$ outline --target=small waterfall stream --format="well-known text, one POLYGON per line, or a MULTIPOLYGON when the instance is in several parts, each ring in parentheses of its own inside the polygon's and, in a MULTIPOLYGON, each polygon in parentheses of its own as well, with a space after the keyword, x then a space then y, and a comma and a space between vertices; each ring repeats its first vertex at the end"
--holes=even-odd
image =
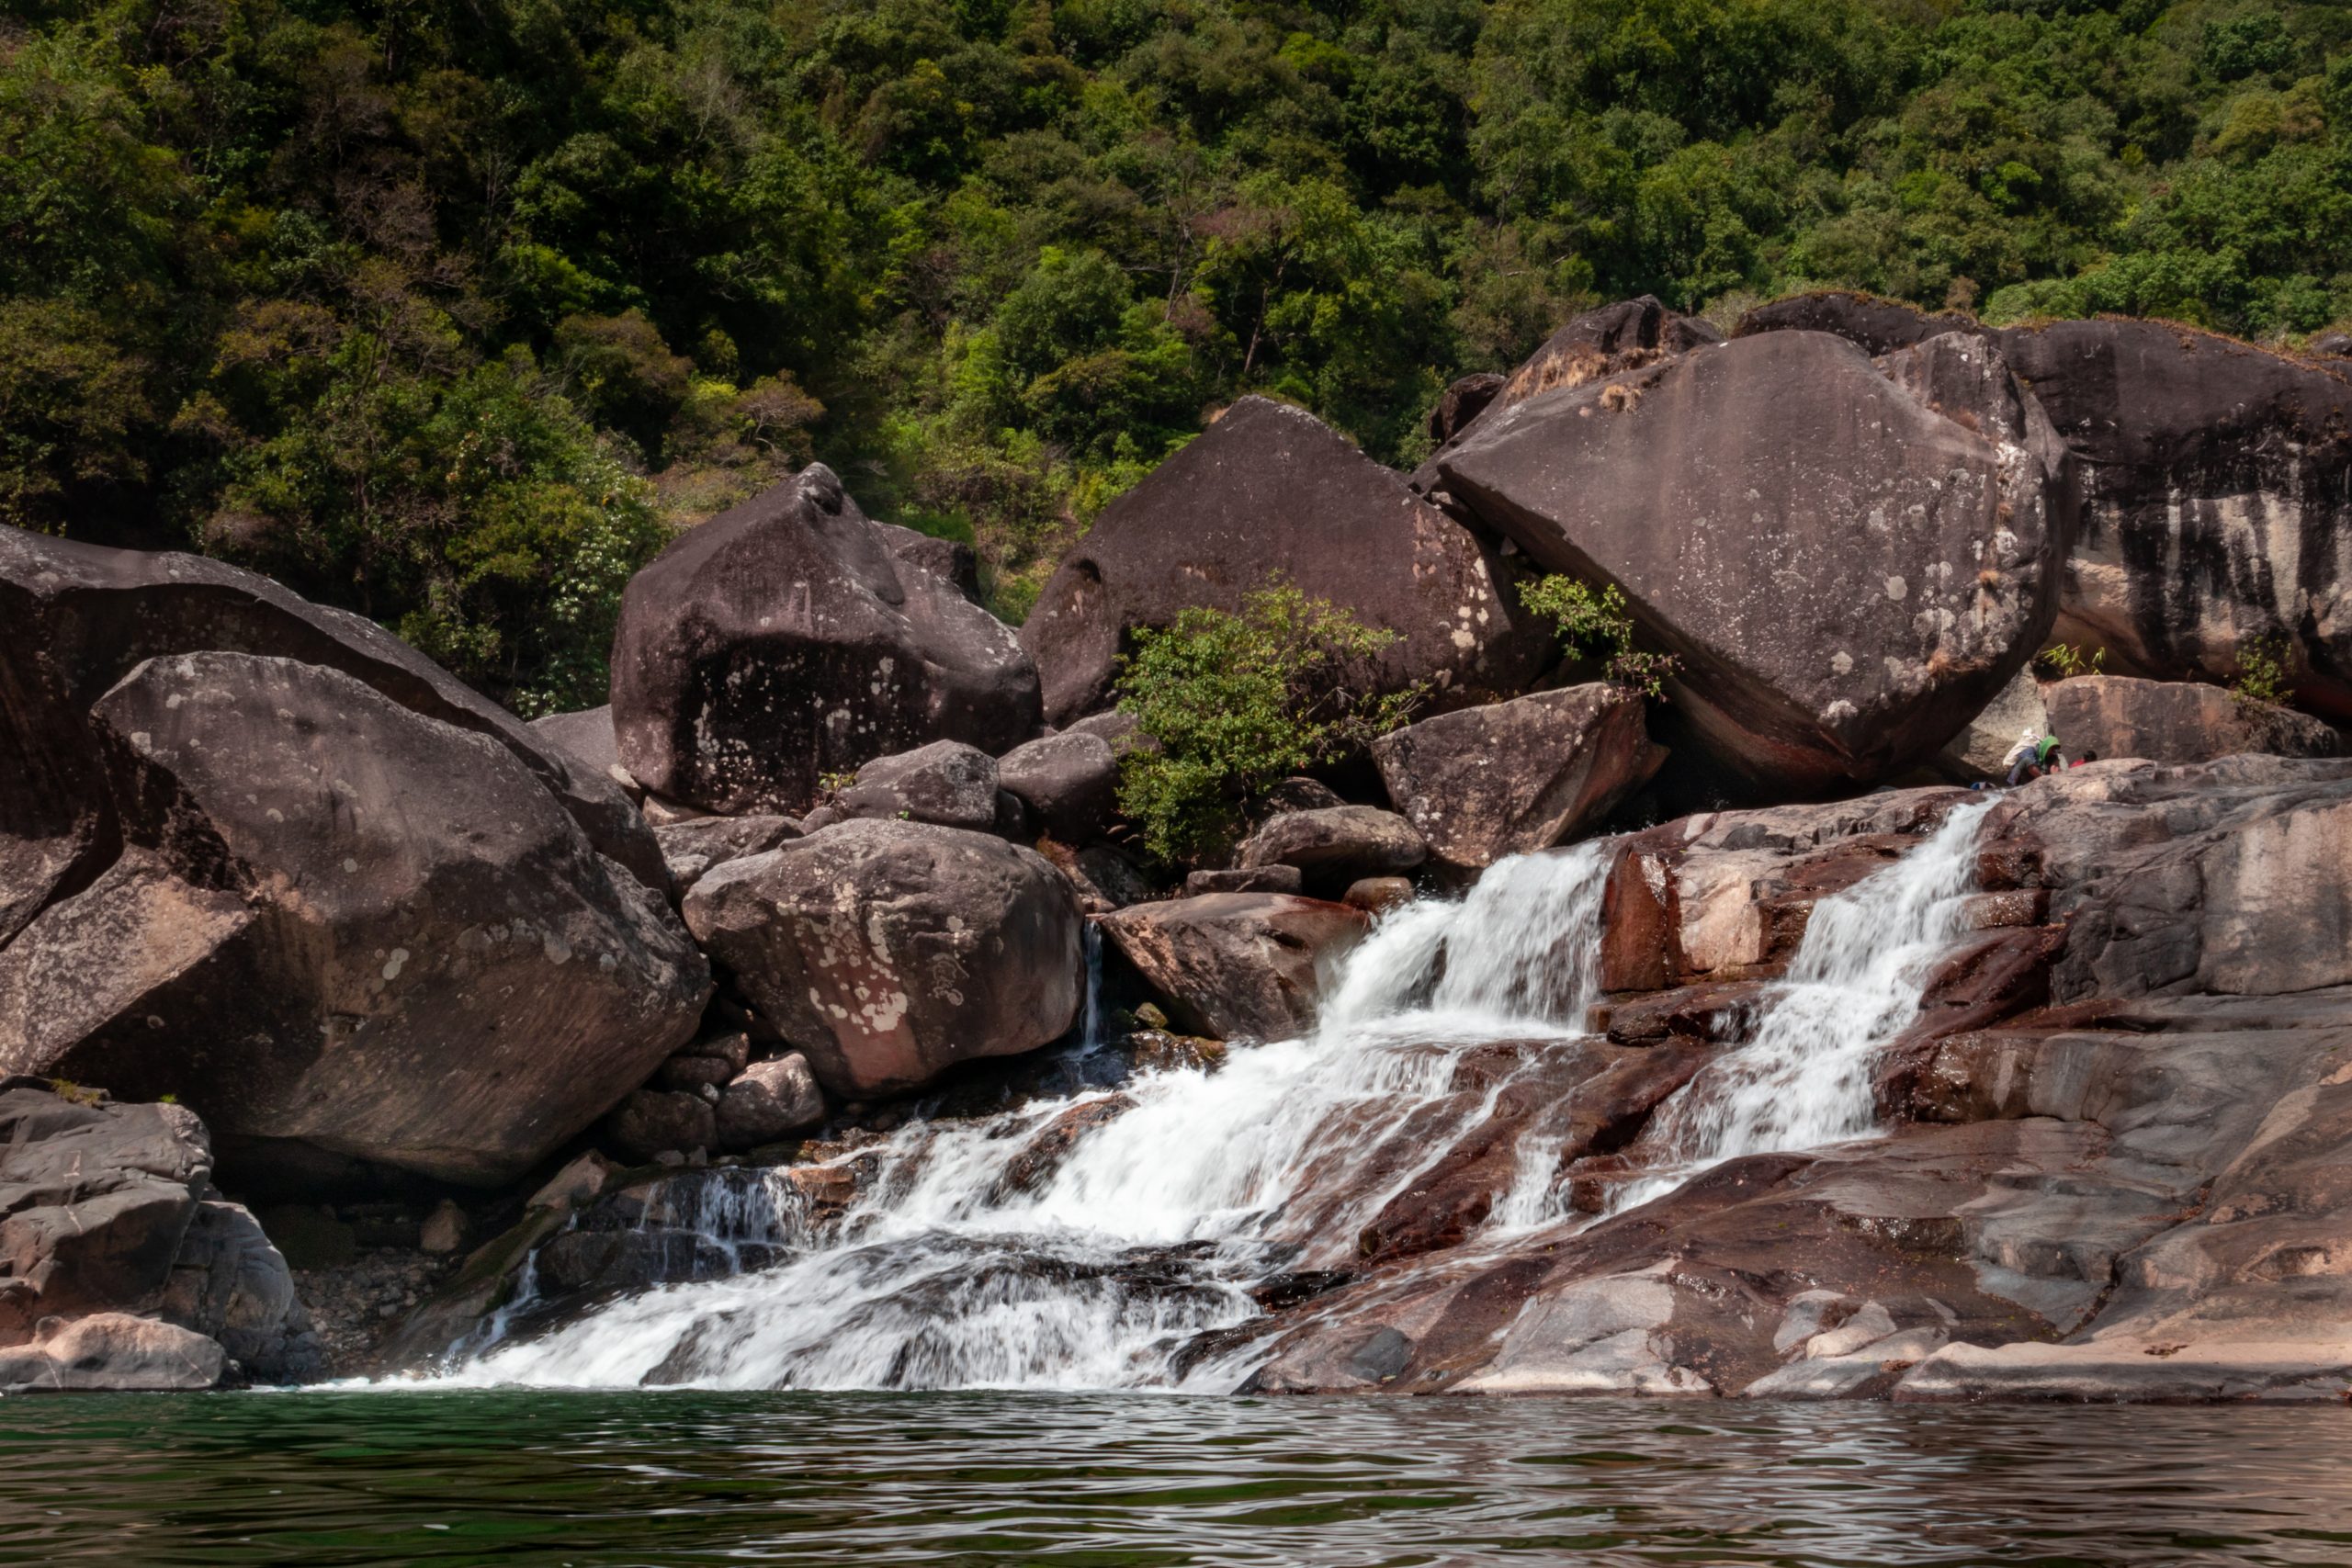
MULTIPOLYGON (((1611 845, 1596 843, 1501 862, 1460 901, 1419 901, 1385 918, 1330 977, 1318 1026, 1308 1037, 1231 1049, 1220 1068, 1169 1068, 981 1121, 913 1123, 849 1156, 865 1174, 846 1212, 820 1223, 781 1172, 712 1173, 728 1196, 700 1220, 721 1246, 756 1244, 767 1266, 723 1278, 651 1287, 535 1337, 488 1343, 442 1379, 469 1384, 831 1388, 1230 1388, 1249 1368, 1227 1359, 1187 1366, 1181 1352, 1203 1332, 1239 1326, 1262 1312, 1252 1287, 1351 1266, 1363 1224, 1488 1114, 1510 1083, 1579 1039, 1597 990, 1600 898, 1611 845)), ((1968 808, 1906 858, 1816 908, 1791 977, 1751 1044, 1726 1054, 1660 1112, 1675 1127, 1658 1148, 1680 1171, 1751 1148, 1824 1141, 1866 1131, 1868 1052, 1909 1016, 1926 963, 1953 934, 1977 808, 1968 808)), ((1480 1239, 1558 1222, 1557 1150, 1528 1139, 1480 1239)))

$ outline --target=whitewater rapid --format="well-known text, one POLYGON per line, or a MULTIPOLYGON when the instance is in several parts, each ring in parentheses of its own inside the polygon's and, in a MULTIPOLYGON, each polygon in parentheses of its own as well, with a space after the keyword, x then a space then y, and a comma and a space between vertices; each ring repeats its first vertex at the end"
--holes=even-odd
MULTIPOLYGON (((1603 841, 1500 862, 1462 900, 1419 900, 1386 916, 1328 978, 1318 1025, 1308 1037, 1231 1049, 1221 1066, 1164 1069, 980 1122, 912 1122, 850 1156, 867 1174, 845 1213, 820 1222, 780 1173, 713 1173, 697 1226, 716 1243, 780 1259, 747 1273, 645 1289, 535 1337, 508 1337, 511 1312, 435 1382, 479 1385, 802 1388, 1231 1389, 1250 1371, 1253 1350, 1185 1359, 1186 1346, 1261 1315, 1250 1288, 1273 1278, 1349 1268, 1362 1226, 1487 1116, 1547 1048, 1581 1038, 1598 989, 1601 892, 1613 843, 1603 841), (1009 1166, 1062 1118, 1107 1115, 1025 1188, 1006 1179, 1009 1166), (1521 1065, 1464 1093, 1461 1067, 1482 1046, 1521 1065)), ((1774 989, 1751 1043, 1726 1051, 1662 1110, 1649 1144, 1671 1172, 1636 1184, 1623 1202, 1642 1201, 1711 1162, 1763 1147, 1810 1146, 1869 1131, 1868 1057, 1915 1012, 1924 969, 1957 934, 1978 807, 1970 806, 1895 864, 1816 906, 1787 983, 1774 989)), ((1566 1219, 1555 1147, 1530 1137, 1477 1239, 1482 1244, 1566 1219)))

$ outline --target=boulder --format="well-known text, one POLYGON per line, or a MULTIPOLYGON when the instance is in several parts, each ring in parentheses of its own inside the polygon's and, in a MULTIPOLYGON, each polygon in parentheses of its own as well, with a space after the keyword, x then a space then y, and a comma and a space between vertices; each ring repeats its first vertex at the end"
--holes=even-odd
POLYGON ((1668 694, 1700 748, 1768 789, 1787 793, 1875 781, 1930 754, 2000 690, 2041 643, 2052 618, 2068 526, 2064 452, 1996 352, 1976 338, 1949 333, 1875 363, 1853 344, 1821 333, 1787 332, 1750 337, 1492 411, 1436 463, 1447 491, 1549 569, 1622 590, 1642 641, 1680 660, 1668 694))
POLYGON ((1304 874, 1296 865, 1276 863, 1247 868, 1214 868, 1193 871, 1186 875, 1183 890, 1187 897, 1223 893, 1263 893, 1298 895, 1303 891, 1304 874))
POLYGON ((2007 756, 2024 734, 2045 735, 2052 728, 2042 687, 2030 664, 2021 667, 2007 684, 1939 751, 1932 765, 1939 773, 1960 784, 2005 781, 2007 772, 2007 756))
POLYGON ((707 873, 684 902, 686 922, 714 958, 727 966, 752 1004, 808 1061, 820 1084, 845 1099, 921 1088, 959 1060, 1021 1054, 1061 1037, 1078 1018, 1083 987, 1081 918, 1069 884, 1037 853, 989 836, 911 821, 853 821, 707 873))
POLYGON ((177 1105, 109 1103, 93 1095, 68 1100, 40 1079, 0 1079, 0 1383, 53 1387, 210 1387, 233 1362, 242 1376, 285 1382, 316 1375, 322 1369, 320 1348, 284 1261, 244 1207, 218 1199, 210 1184, 212 1159, 207 1130, 192 1111, 177 1105), (148 1351, 167 1347, 167 1360, 195 1382, 152 1382, 148 1351), (84 1382, 54 1382, 43 1359, 90 1377, 84 1382))
POLYGON ((593 772, 611 778, 627 789, 635 784, 619 761, 610 704, 593 708, 544 716, 529 721, 528 728, 548 743, 563 750, 593 772))
POLYGON ((1311 1031, 1325 976, 1331 964, 1370 928, 1367 915, 1346 905, 1275 894, 1218 894, 1140 905, 1097 919, 1099 927, 1166 1005, 1168 1013, 1182 1032, 1214 1038, 1273 1040, 1297 1037, 1311 1031))
POLYGON ((228 1361, 222 1346, 207 1337, 158 1320, 120 1313, 107 1313, 47 1325, 39 1338, 0 1349, 0 1393, 192 1392, 212 1389, 220 1382, 228 1361))
POLYGON ((1462 378, 1450 384, 1431 409, 1426 424, 1432 441, 1442 446, 1454 437, 1490 405, 1504 388, 1507 378, 1499 373, 1482 372, 1462 378))
POLYGON ((823 1121, 826 1112, 825 1100, 805 1057, 794 1053, 777 1059, 752 1064, 743 1073, 727 1085, 716 1111, 718 1147, 736 1151, 748 1150, 812 1128, 823 1121))
POLYGON ((613 707, 620 760, 636 779, 662 797, 715 811, 803 813, 816 802, 821 777, 940 739, 965 741, 992 755, 1024 740, 1038 728, 1036 671, 1010 629, 967 600, 952 582, 893 552, 891 536, 862 513, 829 468, 814 464, 797 477, 690 530, 629 582, 614 646, 613 707))
POLYGON ((1584 310, 1559 328, 1509 377, 1488 406, 1505 408, 1549 391, 1574 388, 1724 341, 1721 333, 1705 321, 1672 311, 1653 296, 1646 295, 1584 310))
POLYGON ((970 544, 927 535, 896 525, 876 524, 887 547, 898 561, 950 583, 965 598, 977 605, 982 602, 977 555, 970 544))
POLYGON ((1238 848, 1238 865, 1245 870, 1274 865, 1295 865, 1311 883, 1345 885, 1363 876, 1393 874, 1416 869, 1427 857, 1427 846, 1410 823, 1398 814, 1366 806, 1340 806, 1287 812, 1271 818, 1238 848))
POLYGON ((1793 331, 1826 333, 1850 341, 1873 356, 1917 345, 1947 332, 1992 335, 1966 314, 1949 310, 1931 315, 1902 302, 1847 290, 1828 290, 1798 295, 1758 306, 1745 314, 1735 329, 1734 337, 1745 338, 1767 332, 1793 331))
POLYGON ((1038 841, 1037 850, 1069 883, 1085 914, 1099 914, 1148 900, 1155 896, 1159 889, 1134 861, 1109 843, 1094 843, 1075 850, 1049 838, 1038 841))
POLYGON ((801 834, 801 825, 789 818, 770 814, 756 814, 741 817, 711 817, 659 825, 652 829, 673 884, 681 897, 711 867, 770 850, 801 834))
POLYGON ((1136 626, 1165 627, 1192 604, 1231 611, 1273 577, 1353 613, 1368 626, 1396 632, 1398 640, 1347 676, 1352 689, 1385 693, 1429 682, 1443 706, 1519 693, 1551 658, 1549 633, 1521 611, 1488 546, 1464 526, 1415 496, 1403 479, 1365 457, 1343 437, 1301 410, 1254 396, 1240 400, 1202 434, 1110 505, 1046 584, 1021 635, 1043 679, 1046 722, 1062 726, 1108 705, 1117 658, 1136 626))
POLYGON ((919 749, 870 761, 858 771, 854 784, 838 795, 835 803, 847 818, 922 822, 981 832, 994 831, 999 824, 999 769, 994 760, 976 748, 956 741, 937 741, 919 749))
POLYGON ((2306 711, 2352 719, 2352 370, 2275 353, 2165 321, 2097 320, 2010 329, 2000 335, 2003 350, 2082 464, 2084 507, 2055 635, 2065 641, 2107 649, 2109 668, 2119 674, 2228 682, 2255 644, 2284 642, 2293 651, 2294 696, 2306 711))
POLYGON ((639 1089, 628 1095, 607 1118, 605 1130, 615 1147, 632 1163, 646 1163, 665 1153, 687 1154, 714 1147, 718 1142, 714 1107, 699 1094, 671 1090, 639 1089))
POLYGON ((1373 877, 1357 880, 1347 887, 1340 901, 1350 907, 1375 916, 1407 906, 1414 901, 1416 895, 1412 881, 1402 877, 1373 877))
POLYGON ((2099 675, 2071 678, 2042 689, 2052 728, 2069 757, 2134 758, 2177 763, 2204 761, 2238 752, 2264 752, 2294 757, 2335 757, 2342 748, 2339 736, 2323 721, 2288 708, 2243 699, 2210 684, 2099 675))
POLYGON ((1110 740, 1097 734, 1069 731, 1025 743, 997 761, 1001 786, 1026 805, 1046 834, 1065 842, 1080 843, 1102 835, 1115 812, 1120 767, 1110 740))
POLYGON ((1589 684, 1443 715, 1404 727, 1374 741, 1371 751, 1391 799, 1441 863, 1480 869, 1504 857, 1561 843, 1598 822, 1656 773, 1667 753, 1647 739, 1644 699, 1613 685, 1589 684))
POLYGON ((85 885, 106 869, 121 835, 110 814, 98 744, 86 716, 91 704, 134 667, 153 656, 214 650, 280 656, 337 670, 418 715, 482 736, 504 750, 581 829, 591 843, 652 887, 666 887, 661 857, 636 808, 616 784, 468 687, 388 632, 357 615, 309 603, 266 578, 195 556, 108 548, 0 527, 0 944, 67 888, 85 885))
POLYGON ((311 1151, 379 1163, 456 1181, 492 1184, 514 1179, 588 1124, 691 1034, 710 988, 707 967, 664 902, 603 856, 532 770, 498 739, 418 714, 339 671, 278 658, 203 653, 153 659, 130 672, 90 709, 108 807, 125 847, 103 874, 41 911, 0 953, 0 1066, 105 1086, 130 1099, 180 1095, 255 1165, 311 1151))

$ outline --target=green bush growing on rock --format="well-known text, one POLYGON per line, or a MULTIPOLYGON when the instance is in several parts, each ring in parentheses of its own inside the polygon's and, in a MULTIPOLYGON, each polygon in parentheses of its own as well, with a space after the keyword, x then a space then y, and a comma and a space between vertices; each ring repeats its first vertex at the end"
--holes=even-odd
POLYGON ((2239 652, 2236 673, 2229 687, 2238 702, 2289 705, 2291 649, 2285 637, 2251 639, 2239 652))
POLYGON ((2106 650, 2102 648, 2086 650, 2060 641, 2036 653, 2034 663, 2037 674, 2042 679, 2058 680, 2100 673, 2106 650))
POLYGON ((1548 575, 1521 587, 1521 602, 1531 612, 1555 620, 1566 651, 1571 658, 1602 660, 1608 680, 1656 700, 1664 698, 1663 684, 1679 667, 1673 655, 1644 652, 1633 646, 1634 626, 1621 591, 1611 584, 1596 592, 1587 584, 1561 575, 1548 575))
POLYGON ((1186 609, 1167 629, 1137 628, 1133 652, 1120 659, 1120 705, 1159 746, 1135 748, 1122 761, 1119 809, 1138 826, 1146 850, 1166 863, 1190 862, 1230 846, 1249 800, 1276 780, 1309 767, 1341 760, 1406 721, 1424 694, 1420 688, 1374 695, 1361 689, 1363 666, 1397 638, 1394 632, 1365 627, 1349 612, 1278 581, 1246 597, 1238 615, 1200 606, 1186 609))

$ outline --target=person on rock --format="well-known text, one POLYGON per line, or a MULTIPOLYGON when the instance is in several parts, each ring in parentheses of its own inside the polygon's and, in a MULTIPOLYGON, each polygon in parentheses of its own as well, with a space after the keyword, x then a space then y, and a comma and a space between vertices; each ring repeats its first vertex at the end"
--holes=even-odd
POLYGON ((2041 735, 2029 729, 2021 733, 2020 739, 2003 759, 2008 765, 2007 785, 2013 788, 2067 767, 2055 735, 2041 735))

